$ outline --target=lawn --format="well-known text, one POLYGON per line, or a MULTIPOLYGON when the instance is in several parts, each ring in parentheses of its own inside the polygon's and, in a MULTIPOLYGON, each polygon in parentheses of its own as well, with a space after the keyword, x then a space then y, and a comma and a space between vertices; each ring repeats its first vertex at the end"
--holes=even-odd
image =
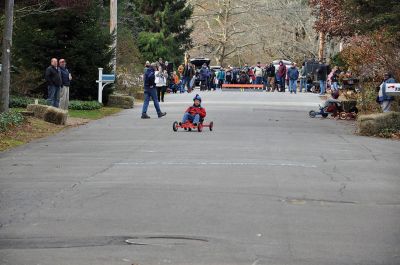
POLYGON ((0 133, 0 152, 29 142, 35 139, 42 138, 56 133, 60 131, 66 127, 64 126, 51 124, 46 122, 42 120, 31 117, 29 117, 24 124, 20 126, 15 128, 11 128, 11 129, 4 133, 0 133))
MULTIPOLYGON (((94 120, 103 118, 103 117, 115 114, 123 110, 119 108, 113 108, 105 107, 98 110, 69 110, 69 120, 67 121, 68 125, 57 125, 32 117, 28 117, 26 121, 23 125, 11 129, 4 133, 0 133, 0 152, 6 150, 25 144, 35 139, 46 137, 57 133, 67 127, 75 126, 86 123, 89 120, 94 120)), ((25 111, 25 109, 19 108, 12 108, 16 111, 25 111)))
POLYGON ((112 115, 117 113, 121 111, 123 109, 117 108, 104 107, 98 110, 69 110, 69 116, 75 118, 87 119, 94 120, 102 118, 106 116, 112 115))

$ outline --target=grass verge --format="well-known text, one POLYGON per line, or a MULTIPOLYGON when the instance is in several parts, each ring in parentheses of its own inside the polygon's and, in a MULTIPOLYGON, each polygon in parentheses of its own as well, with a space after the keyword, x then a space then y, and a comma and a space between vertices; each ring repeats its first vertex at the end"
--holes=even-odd
POLYGON ((42 138, 56 133, 60 131, 65 128, 65 126, 57 125, 52 124, 36 118, 29 117, 23 125, 14 128, 6 132, 0 134, 0 151, 2 151, 25 144, 35 139, 42 138))
POLYGON ((112 115, 118 113, 122 110, 121 108, 117 108, 103 107, 103 108, 96 110, 69 110, 69 117, 85 119, 93 120, 100 119, 106 116, 112 115))
MULTIPOLYGON (((103 118, 103 117, 115 114, 123 110, 119 108, 111 108, 106 107, 96 110, 69 110, 69 117, 67 121, 67 125, 57 125, 43 121, 43 120, 32 117, 28 117, 23 125, 11 129, 6 132, 0 134, 0 152, 25 144, 33 140, 46 137, 55 134, 68 127, 76 126, 87 123, 88 120, 94 120, 103 118)), ((25 109, 19 108, 12 108, 16 111, 25 111, 25 109)))

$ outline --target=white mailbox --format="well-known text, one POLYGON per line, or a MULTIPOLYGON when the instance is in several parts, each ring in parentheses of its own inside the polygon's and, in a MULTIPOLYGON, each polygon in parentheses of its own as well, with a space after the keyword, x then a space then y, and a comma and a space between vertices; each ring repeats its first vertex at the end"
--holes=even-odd
POLYGON ((113 74, 103 74, 103 68, 98 68, 99 72, 99 76, 97 81, 96 81, 98 84, 98 102, 101 103, 102 103, 102 92, 104 88, 107 84, 111 84, 115 82, 115 75, 113 74))
POLYGON ((391 96, 400 96, 400 83, 387 83, 386 86, 386 93, 391 96))

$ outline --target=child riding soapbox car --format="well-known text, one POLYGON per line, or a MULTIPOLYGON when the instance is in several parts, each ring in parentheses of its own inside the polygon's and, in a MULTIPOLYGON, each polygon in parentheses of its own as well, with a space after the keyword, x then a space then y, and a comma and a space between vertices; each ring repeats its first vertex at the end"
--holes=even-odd
POLYGON ((356 106, 349 106, 345 108, 345 107, 342 102, 338 100, 339 94, 339 92, 336 92, 332 94, 332 98, 327 100, 322 107, 320 104, 318 111, 313 110, 309 111, 309 117, 314 118, 319 115, 326 119, 330 113, 333 118, 338 118, 342 120, 356 119, 357 118, 358 110, 356 106))
POLYGON ((211 132, 213 129, 213 122, 212 120, 209 124, 205 124, 203 118, 197 125, 188 120, 187 122, 183 123, 175 121, 173 124, 173 131, 177 132, 179 128, 183 128, 186 131, 198 130, 198 132, 202 132, 202 131, 204 127, 208 127, 211 132))

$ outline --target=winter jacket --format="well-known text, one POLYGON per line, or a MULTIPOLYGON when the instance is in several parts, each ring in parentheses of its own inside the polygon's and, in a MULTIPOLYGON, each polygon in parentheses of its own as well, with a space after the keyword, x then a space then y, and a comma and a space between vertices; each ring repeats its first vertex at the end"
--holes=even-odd
POLYGON ((194 106, 190 106, 186 111, 186 113, 188 113, 193 116, 197 115, 198 114, 199 114, 201 118, 205 118, 206 116, 206 112, 205 108, 200 107, 202 106, 197 107, 193 105, 194 106))
POLYGON ((257 77, 261 77, 263 76, 263 72, 262 68, 261 68, 257 66, 254 68, 254 75, 257 77))
POLYGON ((149 67, 144 75, 144 90, 147 91, 148 91, 154 88, 155 86, 155 70, 151 67, 150 69, 149 67))
POLYGON ((281 65, 280 65, 278 69, 277 76, 280 78, 285 77, 287 72, 286 66, 283 64, 281 65))
POLYGON ((166 76, 167 76, 164 72, 160 71, 155 71, 155 81, 156 87, 161 87, 166 86, 166 76))
POLYGON ((317 80, 320 81, 326 81, 327 79, 327 74, 328 70, 326 65, 320 65, 318 69, 317 70, 317 80))
POLYGON ((386 90, 386 84, 395 83, 396 83, 395 79, 394 78, 390 78, 385 81, 383 81, 380 87, 380 89, 378 99, 379 102, 388 101, 390 101, 394 99, 392 96, 387 95, 386 90))
POLYGON ((68 69, 63 67, 60 67, 59 69, 60 71, 62 83, 63 86, 68 86, 66 87, 70 86, 70 73, 68 69))
POLYGON ((225 78, 225 72, 222 70, 220 70, 217 75, 217 79, 220 80, 224 80, 225 78))
POLYGON ((193 68, 191 66, 187 65, 186 65, 184 69, 183 75, 184 77, 188 77, 192 78, 194 75, 195 74, 193 68))
POLYGON ((267 67, 266 72, 266 76, 269 77, 275 77, 276 70, 275 72, 275 66, 273 65, 271 65, 267 67))
POLYGON ((55 86, 60 87, 62 84, 61 76, 59 71, 56 67, 52 66, 49 66, 46 70, 45 74, 45 78, 49 86, 55 86))
POLYGON ((200 70, 200 80, 204 81, 208 79, 210 75, 210 72, 208 68, 206 67, 202 67, 200 70))
POLYGON ((287 71, 287 75, 289 80, 298 80, 299 76, 299 72, 297 68, 298 67, 290 67, 287 71))

